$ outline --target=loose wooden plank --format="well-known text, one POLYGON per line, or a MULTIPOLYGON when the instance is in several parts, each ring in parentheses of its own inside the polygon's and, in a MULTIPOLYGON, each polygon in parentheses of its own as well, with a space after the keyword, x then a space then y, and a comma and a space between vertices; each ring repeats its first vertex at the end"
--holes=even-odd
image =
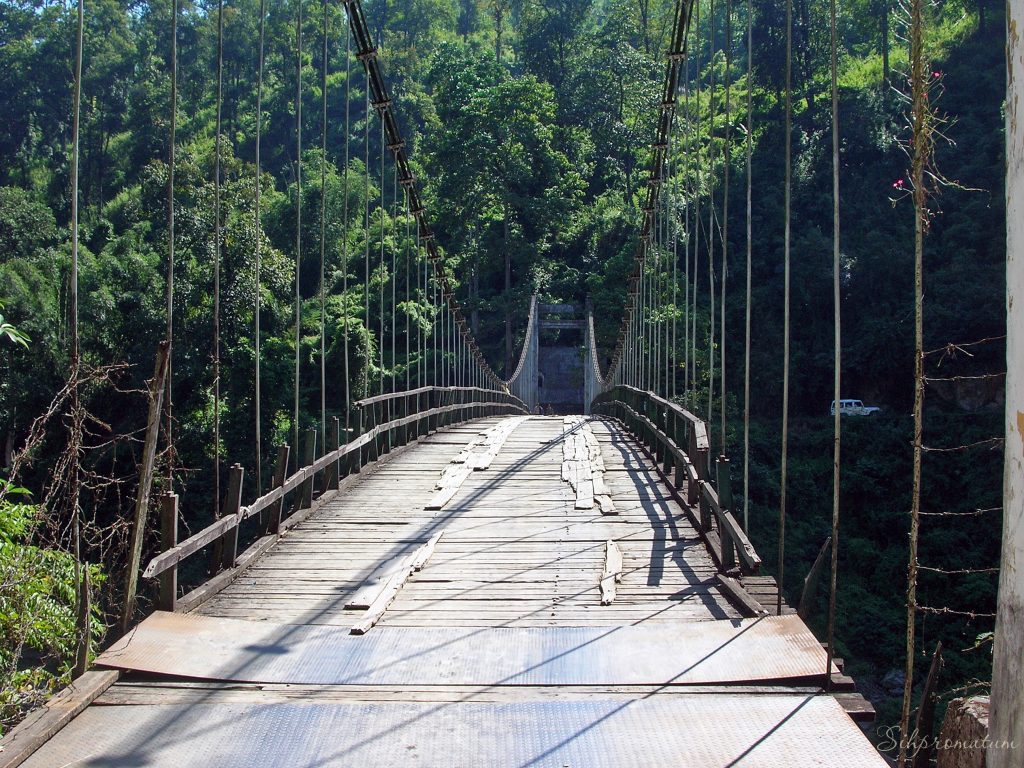
POLYGON ((351 627, 350 633, 356 635, 362 635, 376 624, 411 574, 421 569, 426 562, 443 533, 441 530, 418 550, 407 557, 400 568, 388 578, 381 592, 367 609, 365 614, 361 620, 351 627))
POLYGON ((504 420, 487 430, 481 432, 460 451, 443 470, 442 475, 435 486, 437 492, 425 506, 426 510, 439 511, 453 499, 472 472, 486 470, 512 431, 521 424, 525 417, 513 417, 504 420))
POLYGON ((391 580, 392 576, 402 568, 407 557, 399 558, 385 566, 377 576, 372 577, 358 589, 358 591, 347 600, 344 606, 345 610, 368 610, 391 580))
POLYGON ((601 597, 601 604, 605 606, 610 605, 616 598, 616 584, 622 580, 623 564, 622 553, 614 541, 608 539, 606 543, 605 556, 605 564, 600 583, 601 597))
POLYGON ((750 595, 739 581, 720 573, 715 576, 720 588, 741 612, 745 616, 751 617, 768 615, 768 611, 755 599, 750 595))

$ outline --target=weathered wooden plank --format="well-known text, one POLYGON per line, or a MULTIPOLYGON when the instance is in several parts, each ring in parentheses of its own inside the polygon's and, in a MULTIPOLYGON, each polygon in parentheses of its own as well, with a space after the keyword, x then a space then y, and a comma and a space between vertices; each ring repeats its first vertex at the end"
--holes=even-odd
POLYGON ((375 625, 410 575, 423 567, 443 533, 439 531, 418 550, 407 557, 400 568, 389 577, 381 592, 367 609, 365 615, 350 630, 352 634, 359 635, 363 634, 375 625))
POLYGON ((742 615, 750 617, 768 615, 768 611, 751 595, 747 592, 739 581, 719 572, 716 576, 720 588, 732 601, 740 611, 742 615))
POLYGON ((121 672, 113 670, 88 671, 55 695, 44 705, 28 715, 18 726, 0 740, 0 768, 15 768, 25 762, 29 757, 118 680, 121 672))
POLYGON ((622 579, 623 563, 622 554, 615 542, 610 540, 606 542, 605 565, 600 581, 601 605, 609 605, 616 599, 616 584, 622 579))

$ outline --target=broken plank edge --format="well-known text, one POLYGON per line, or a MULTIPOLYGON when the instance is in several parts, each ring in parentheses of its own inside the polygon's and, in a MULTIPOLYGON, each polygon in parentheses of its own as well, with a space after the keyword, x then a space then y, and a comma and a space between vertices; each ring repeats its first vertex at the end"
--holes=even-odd
POLYGON ((730 602, 746 617, 766 616, 769 612, 756 600, 750 594, 737 579, 718 573, 716 577, 718 585, 730 602))
POLYGON ((31 713, 16 727, 0 741, 0 768, 15 768, 20 765, 116 682, 120 676, 120 672, 115 670, 88 671, 31 713))
MULTIPOLYGON (((176 601, 175 612, 187 613, 193 611, 232 583, 275 544, 290 529, 314 515, 323 507, 337 498, 342 494, 371 476, 392 459, 396 458, 419 444, 417 440, 396 448, 363 466, 359 472, 351 474, 341 480, 337 489, 323 493, 315 499, 309 508, 297 511, 281 522, 280 526, 282 534, 265 536, 258 539, 238 557, 234 567, 221 572, 176 601)), ((436 433, 446 432, 459 425, 451 425, 438 429, 436 433)))
POLYGON ((363 635, 378 622, 413 572, 423 567, 444 531, 440 531, 405 559, 403 565, 392 574, 385 583, 380 593, 366 611, 362 618, 350 628, 350 634, 357 635, 363 635))

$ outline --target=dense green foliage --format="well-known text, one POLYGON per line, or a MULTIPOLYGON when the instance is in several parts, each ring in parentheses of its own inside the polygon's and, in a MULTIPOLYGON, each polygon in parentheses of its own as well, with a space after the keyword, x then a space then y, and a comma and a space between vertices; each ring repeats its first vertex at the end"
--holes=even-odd
MULTIPOLYGON (((39 507, 25 501, 27 490, 12 487, 0 478, 0 490, 6 495, 0 502, 0 734, 8 722, 26 708, 37 705, 52 691, 70 680, 70 661, 73 657, 76 620, 76 568, 73 556, 57 549, 41 547, 30 543, 39 521, 39 507)), ((98 609, 93 617, 92 632, 97 639, 102 635, 103 628, 98 609)), ((97 567, 93 567, 93 579, 98 581, 101 575, 97 567)))
MULTIPOLYGON (((554 300, 593 300, 600 338, 614 341, 635 247, 674 4, 665 0, 367 0, 366 13, 380 46, 397 111, 446 262, 483 348, 498 372, 510 363, 506 324, 536 291, 554 300)), ((292 432, 291 383, 295 337, 293 270, 298 259, 302 298, 301 383, 303 426, 319 421, 319 285, 321 169, 325 180, 327 404, 331 415, 380 371, 372 353, 387 312, 373 299, 364 318, 362 255, 380 246, 400 255, 410 242, 388 171, 379 178, 379 124, 365 113, 365 78, 354 62, 348 84, 341 4, 328 5, 327 152, 321 150, 322 19, 319 5, 304 5, 302 252, 296 255, 295 1, 269 4, 263 102, 261 219, 255 219, 255 142, 258 0, 228 0, 225 11, 221 445, 212 446, 212 321, 216 4, 185 2, 180 22, 174 394, 180 479, 198 499, 208 498, 214 453, 253 469, 255 249, 260 236, 264 457, 292 432), (353 356, 349 381, 339 374, 346 327, 353 356)), ((909 487, 909 407, 913 371, 912 213, 899 184, 907 169, 899 13, 885 0, 854 0, 839 9, 845 393, 884 406, 886 417, 849 425, 845 437, 839 638, 853 671, 870 683, 901 664, 909 487)), ((117 382, 122 389, 140 388, 165 327, 167 145, 169 116, 169 3, 89 0, 83 79, 81 313, 84 358, 89 364, 129 363, 117 382)), ((65 381, 67 363, 72 8, 39 0, 0 0, 0 296, 7 318, 33 341, 29 350, 0 337, 0 429, 14 448, 65 381)), ((784 14, 782 5, 754 0, 752 78, 746 78, 746 7, 736 2, 730 67, 724 54, 725 27, 719 2, 711 50, 708 2, 703 4, 687 85, 702 128, 678 136, 675 164, 699 169, 698 197, 706 203, 712 174, 720 210, 724 123, 722 82, 732 83, 727 405, 736 420, 742 393, 745 234, 744 105, 749 92, 753 105, 753 291, 751 533, 770 570, 775 562, 782 316, 784 14), (713 73, 719 87, 713 104, 706 91, 713 73)), ((938 145, 937 170, 960 184, 940 189, 926 246, 926 348, 1003 333, 1002 25, 998 6, 947 0, 929 10, 929 46, 941 111, 952 116, 938 145)), ((830 525, 832 335, 830 154, 827 2, 796 0, 794 99, 792 446, 787 594, 791 602, 830 525)), ((999 505, 999 451, 928 455, 925 509, 959 511, 999 505)), ((948 568, 992 567, 997 557, 998 513, 955 526, 938 517, 926 524, 921 561, 948 568)), ((998 415, 963 411, 961 393, 937 388, 929 393, 927 429, 937 445, 954 445, 998 434, 998 415)), ((958 653, 990 624, 929 618, 923 643, 942 635, 953 650, 949 685, 986 674, 987 650, 958 653)), ((994 577, 935 575, 922 579, 924 600, 964 610, 992 611, 994 577)), ((114 434, 134 432, 143 424, 139 397, 98 388, 87 406, 114 434)), ((930 370, 964 375, 1000 371, 1001 346, 993 343, 930 370)), ((92 453, 96 471, 114 475, 134 466, 136 448, 92 453)), ((430 309, 420 300, 397 306, 399 328, 428 326, 430 309)), ((707 385, 708 308, 701 297, 697 380, 707 385)), ((22 484, 44 487, 48 465, 42 453, 22 484)), ((89 499, 108 520, 124 512, 108 495, 89 499)), ((201 524, 211 505, 186 501, 186 516, 201 524)), ((734 456, 741 450, 739 422, 727 435, 734 456)), ((391 361, 399 375, 424 363, 391 361)), ((677 216, 691 215, 677 188, 677 216)), ((998 407, 997 393, 974 404, 998 407)), ((372 287, 389 275, 379 266, 372 287)))

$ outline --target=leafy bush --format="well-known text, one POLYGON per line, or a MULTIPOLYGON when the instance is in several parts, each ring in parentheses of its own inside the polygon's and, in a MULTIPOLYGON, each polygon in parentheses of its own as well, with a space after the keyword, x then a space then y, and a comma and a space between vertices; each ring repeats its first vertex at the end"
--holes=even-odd
MULTIPOLYGON (((27 710, 40 703, 57 688, 69 682, 74 657, 76 616, 75 563, 71 554, 55 549, 45 549, 31 543, 42 514, 40 508, 28 502, 28 492, 0 479, 0 732, 7 728, 27 710)), ((103 628, 96 611, 91 621, 91 633, 97 640, 103 628)), ((92 567, 90 575, 95 586, 103 576, 98 567, 92 567)))

